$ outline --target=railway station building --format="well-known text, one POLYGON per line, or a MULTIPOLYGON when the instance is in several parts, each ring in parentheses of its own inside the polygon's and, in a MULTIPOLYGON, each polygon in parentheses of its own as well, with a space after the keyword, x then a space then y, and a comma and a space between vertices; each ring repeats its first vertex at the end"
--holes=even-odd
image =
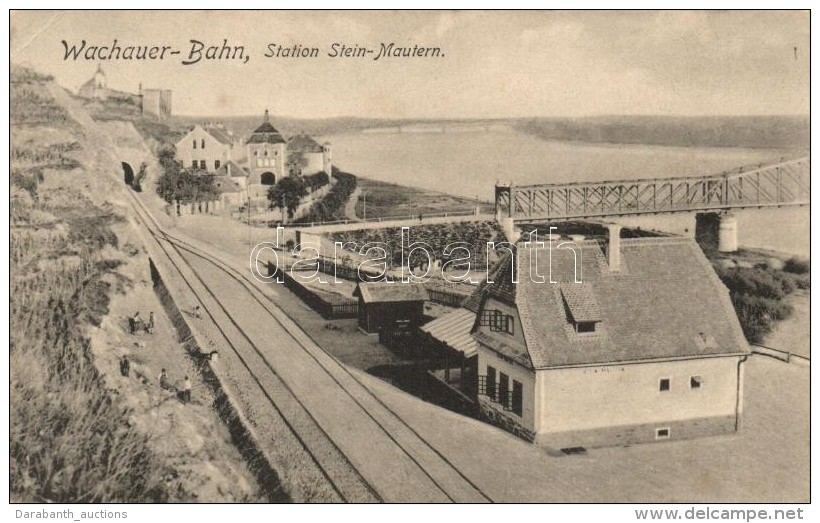
POLYGON ((484 418, 528 440, 553 449, 623 445, 690 438, 738 431, 743 405, 743 365, 749 350, 727 291, 694 239, 679 237, 620 238, 620 226, 611 225, 606 239, 574 239, 575 249, 544 250, 533 258, 534 244, 518 243, 513 254, 502 259, 489 279, 466 304, 464 316, 447 328, 443 317, 422 328, 451 347, 464 347, 466 357, 475 358, 477 403, 484 418), (514 284, 512 267, 516 257, 520 274, 514 284), (581 283, 576 283, 576 261, 581 283), (537 283, 546 274, 551 279, 537 283), (469 331, 472 343, 463 337, 469 331))

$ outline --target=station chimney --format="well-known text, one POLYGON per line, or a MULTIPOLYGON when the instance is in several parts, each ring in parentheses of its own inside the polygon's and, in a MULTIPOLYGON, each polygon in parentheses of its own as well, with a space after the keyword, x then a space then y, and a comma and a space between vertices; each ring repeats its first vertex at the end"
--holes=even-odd
POLYGON ((610 272, 615 272, 619 271, 621 263, 621 250, 620 233, 623 226, 613 223, 607 224, 608 232, 607 259, 610 272))

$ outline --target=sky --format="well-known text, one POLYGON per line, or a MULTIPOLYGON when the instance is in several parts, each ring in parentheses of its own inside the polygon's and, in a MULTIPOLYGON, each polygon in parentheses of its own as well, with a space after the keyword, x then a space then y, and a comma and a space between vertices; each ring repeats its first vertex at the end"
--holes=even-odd
POLYGON ((274 114, 300 118, 348 116, 388 118, 492 118, 536 116, 645 115, 756 115, 809 113, 809 13, 797 11, 345 11, 259 12, 21 11, 11 15, 11 61, 53 75, 60 84, 75 92, 102 63, 110 87, 135 93, 139 86, 172 89, 175 114, 226 116, 257 115, 269 107, 274 114), (153 61, 64 60, 63 39, 73 46, 84 39, 91 45, 160 45, 177 47, 182 54, 153 61), (377 53, 381 42, 398 46, 440 47, 443 56, 423 58, 333 58, 326 55, 334 43, 369 47, 377 53), (250 59, 243 61, 206 61, 182 66, 194 39, 209 45, 243 45, 250 59), (268 45, 319 47, 320 56, 312 59, 264 58, 268 45))

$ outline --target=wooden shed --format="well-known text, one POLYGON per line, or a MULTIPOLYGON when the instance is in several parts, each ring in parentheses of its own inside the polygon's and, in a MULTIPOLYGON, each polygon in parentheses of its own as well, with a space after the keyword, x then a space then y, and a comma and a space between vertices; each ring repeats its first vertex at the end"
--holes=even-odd
POLYGON ((363 282, 358 284, 357 288, 354 292, 354 296, 358 297, 359 303, 358 315, 360 328, 368 333, 378 333, 384 328, 392 329, 397 323, 408 325, 412 328, 423 324, 424 303, 427 299, 427 293, 423 286, 418 284, 373 282, 363 282))

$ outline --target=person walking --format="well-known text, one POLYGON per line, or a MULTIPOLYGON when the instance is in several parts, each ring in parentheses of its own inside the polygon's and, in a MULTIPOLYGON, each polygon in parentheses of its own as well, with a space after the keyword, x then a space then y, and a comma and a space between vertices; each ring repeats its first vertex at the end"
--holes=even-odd
POLYGON ((160 375, 158 377, 158 381, 161 389, 168 389, 171 387, 170 386, 167 374, 165 369, 163 368, 162 367, 160 375))
POLYGON ((124 377, 128 377, 130 373, 130 362, 125 354, 121 359, 120 362, 120 371, 122 376, 124 377))
POLYGON ((142 326, 142 320, 141 320, 139 311, 136 311, 132 319, 132 323, 131 334, 136 334, 137 330, 142 326))
POLYGON ((182 391, 182 398, 185 403, 189 403, 191 400, 191 393, 192 385, 190 380, 187 374, 184 379, 182 391))
POLYGON ((193 310, 193 316, 198 319, 201 319, 201 309, 200 305, 196 305, 193 310))
POLYGON ((150 312, 148 321, 146 327, 146 332, 150 334, 153 334, 155 324, 154 311, 150 312))

